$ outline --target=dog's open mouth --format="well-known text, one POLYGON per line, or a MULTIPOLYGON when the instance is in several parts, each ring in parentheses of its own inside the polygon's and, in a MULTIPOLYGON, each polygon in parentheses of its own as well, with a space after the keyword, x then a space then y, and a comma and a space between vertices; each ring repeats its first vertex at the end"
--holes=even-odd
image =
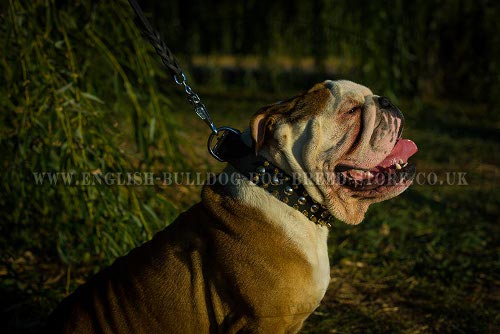
POLYGON ((344 165, 339 165, 335 168, 336 180, 339 184, 352 190, 359 191, 365 191, 392 186, 400 186, 409 184, 412 181, 415 174, 415 165, 408 162, 408 159, 418 151, 416 144, 412 141, 407 139, 399 139, 391 151, 384 160, 380 162, 377 166, 369 170, 356 168, 356 167, 344 165))

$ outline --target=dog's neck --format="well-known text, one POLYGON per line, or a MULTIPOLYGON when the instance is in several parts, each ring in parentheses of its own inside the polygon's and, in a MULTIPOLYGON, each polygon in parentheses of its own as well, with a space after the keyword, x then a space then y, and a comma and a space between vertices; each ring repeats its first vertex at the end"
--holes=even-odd
POLYGON ((244 132, 241 136, 234 135, 225 139, 219 147, 219 152, 237 172, 254 185, 264 189, 270 194, 283 203, 298 211, 311 221, 321 226, 331 227, 331 224, 334 220, 328 209, 315 201, 307 192, 297 179, 285 173, 279 168, 261 156, 255 155, 252 148, 253 142, 248 132, 244 132))
MULTIPOLYGON (((323 237, 320 238, 326 237, 328 233, 328 229, 326 225, 322 225, 313 222, 300 211, 286 204, 264 188, 257 185, 247 178, 244 177, 239 179, 238 183, 229 182, 223 186, 232 197, 238 199, 242 204, 246 205, 259 212, 266 217, 266 220, 279 227, 288 234, 291 234, 290 237, 301 239, 304 234, 317 233, 323 237)), ((220 174, 232 175, 236 174, 240 176, 240 172, 233 166, 228 164, 220 174)))

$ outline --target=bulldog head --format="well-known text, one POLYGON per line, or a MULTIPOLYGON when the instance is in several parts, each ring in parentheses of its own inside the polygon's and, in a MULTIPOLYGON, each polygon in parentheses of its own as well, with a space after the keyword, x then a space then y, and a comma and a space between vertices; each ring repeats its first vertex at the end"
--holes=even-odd
POLYGON ((408 139, 402 139, 404 118, 400 110, 391 103, 387 98, 375 95, 367 87, 348 81, 326 81, 316 85, 302 95, 261 108, 250 120, 250 129, 256 151, 302 183, 311 197, 328 208, 332 215, 346 223, 357 224, 361 222, 370 204, 392 198, 404 191, 411 184, 415 171, 414 166, 406 161, 417 151, 416 145, 408 139))

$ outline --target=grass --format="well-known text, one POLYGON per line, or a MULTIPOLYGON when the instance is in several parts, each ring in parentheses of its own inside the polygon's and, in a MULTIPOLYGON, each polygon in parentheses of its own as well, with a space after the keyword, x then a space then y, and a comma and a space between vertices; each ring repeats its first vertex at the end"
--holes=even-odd
POLYGON ((179 155, 174 134, 162 130, 171 126, 168 97, 158 92, 157 73, 163 73, 153 51, 145 44, 130 18, 131 14, 126 3, 104 3, 94 8, 86 1, 75 1, 70 4, 61 4, 55 1, 29 1, 10 0, 2 3, 0 13, 0 151, 2 170, 0 189, 0 310, 7 324, 7 332, 33 331, 55 302, 95 271, 149 238, 176 215, 175 203, 157 192, 154 188, 118 187, 93 187, 35 186, 32 172, 51 171, 81 172, 151 170, 162 168, 167 164, 173 168, 185 165, 179 155))
MULTIPOLYGON (((171 170, 218 171, 224 166, 211 158, 206 150, 207 127, 195 115, 180 92, 168 83, 152 51, 140 38, 127 16, 124 2, 110 7, 104 2, 91 11, 83 2, 54 10, 54 1, 23 3, 17 0, 10 0, 5 13, 0 16, 0 39, 4 52, 0 54, 0 107, 2 167, 0 245, 0 314, 7 333, 35 332, 55 304, 100 268, 146 239, 199 199, 200 186, 136 187, 36 187, 28 177, 33 170, 171 170)), ((321 306, 307 321, 303 333, 426 333, 430 332, 477 333, 498 333, 498 247, 495 237, 498 233, 498 160, 499 116, 482 104, 415 99, 399 102, 406 116, 406 136, 415 140, 421 149, 415 158, 419 171, 436 174, 439 180, 446 180, 447 171, 466 172, 467 185, 415 185, 398 198, 372 206, 364 222, 358 227, 337 223, 330 234, 331 285, 321 306)), ((289 97, 294 93, 270 94, 258 84, 247 91, 226 91, 209 83, 199 91, 218 126, 246 127, 250 116, 262 105, 289 97)))
POLYGON ((0 187, 3 195, 0 199, 1 218, 6 222, 0 226, 2 234, 0 240, 5 246, 5 258, 18 253, 17 243, 38 252, 51 248, 66 265, 79 264, 86 259, 111 259, 152 236, 174 212, 172 203, 156 194, 153 189, 145 189, 141 193, 131 188, 90 187, 86 188, 64 187, 51 188, 34 186, 31 172, 38 171, 122 171, 159 168, 167 164, 173 167, 182 165, 173 133, 159 131, 170 126, 168 98, 158 93, 155 73, 160 72, 156 57, 143 41, 129 18, 128 6, 99 6, 94 12, 85 6, 85 2, 76 2, 71 6, 57 8, 54 1, 36 1, 25 3, 15 0, 11 0, 0 20, 0 38, 4 52, 0 55, 1 81, 0 148, 4 170, 0 187), (114 21, 121 21, 120 25, 114 24, 101 13, 112 13, 114 21))

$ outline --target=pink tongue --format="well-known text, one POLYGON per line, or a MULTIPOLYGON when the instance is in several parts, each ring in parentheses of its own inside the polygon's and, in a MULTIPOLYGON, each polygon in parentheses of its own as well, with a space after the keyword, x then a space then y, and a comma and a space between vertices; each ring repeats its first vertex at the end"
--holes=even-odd
POLYGON ((378 166, 385 168, 388 167, 401 160, 404 162, 407 162, 408 158, 415 154, 418 150, 417 146, 413 141, 406 139, 399 139, 396 144, 392 150, 389 154, 378 166))

